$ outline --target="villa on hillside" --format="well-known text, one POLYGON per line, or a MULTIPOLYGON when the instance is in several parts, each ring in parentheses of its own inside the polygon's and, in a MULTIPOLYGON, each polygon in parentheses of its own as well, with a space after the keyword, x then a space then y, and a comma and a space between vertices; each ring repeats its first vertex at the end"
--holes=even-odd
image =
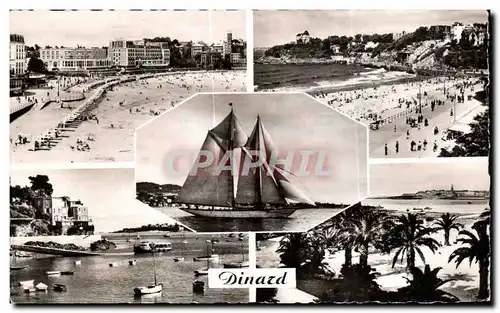
POLYGON ((302 33, 298 33, 296 36, 296 43, 299 44, 305 44, 309 43, 311 38, 310 37, 309 33, 307 30, 302 33))

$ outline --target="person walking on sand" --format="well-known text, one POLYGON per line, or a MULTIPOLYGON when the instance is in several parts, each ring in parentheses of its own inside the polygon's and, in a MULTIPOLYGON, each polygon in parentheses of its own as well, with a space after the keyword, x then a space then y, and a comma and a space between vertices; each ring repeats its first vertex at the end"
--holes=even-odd
POLYGON ((411 130, 407 129, 407 133, 406 133, 407 135, 407 139, 409 139, 410 135, 410 131, 411 130))
POLYGON ((394 132, 396 132, 397 128, 396 129, 396 125, 394 125, 394 132))
POLYGON ((416 145, 415 141, 412 140, 410 144, 411 148, 410 149, 411 151, 415 151, 415 145, 416 145))
POLYGON ((428 143, 427 142, 424 138, 423 145, 423 149, 425 152, 428 143))
POLYGON ((433 146, 433 151, 436 152, 438 147, 437 143, 435 140, 433 146))
POLYGON ((385 150, 385 154, 387 157, 388 153, 388 150, 387 143, 386 143, 384 148, 385 150))
POLYGON ((400 153, 399 152, 399 142, 397 141, 396 140, 395 149, 396 154, 400 153))

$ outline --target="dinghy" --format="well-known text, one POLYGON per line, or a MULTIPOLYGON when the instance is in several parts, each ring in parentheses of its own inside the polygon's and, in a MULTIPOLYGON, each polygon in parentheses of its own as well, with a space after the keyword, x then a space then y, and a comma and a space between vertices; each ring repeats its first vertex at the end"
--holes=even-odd
POLYGON ((46 271, 46 273, 48 276, 52 276, 61 275, 61 271, 46 271))
POLYGON ((66 285, 60 284, 54 284, 53 287, 54 291, 61 292, 66 292, 67 290, 67 289, 66 285))
POLYGON ((135 260, 129 260, 129 265, 131 266, 135 266, 137 263, 137 261, 135 260))
POLYGON ((204 291, 204 287, 205 283, 202 281, 201 281, 198 280, 193 282, 193 292, 199 293, 203 293, 204 291))
POLYGON ((72 271, 61 271, 61 275, 72 275, 76 272, 74 270, 72 271))
POLYGON ((47 292, 48 289, 48 285, 45 284, 41 282, 35 286, 36 290, 39 291, 47 292))

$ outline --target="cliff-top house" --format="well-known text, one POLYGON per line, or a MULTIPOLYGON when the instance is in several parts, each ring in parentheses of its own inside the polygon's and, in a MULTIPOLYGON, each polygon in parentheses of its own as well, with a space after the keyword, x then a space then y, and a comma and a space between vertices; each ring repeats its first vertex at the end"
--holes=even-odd
POLYGON ((296 36, 296 43, 299 44, 305 44, 310 42, 310 36, 308 31, 307 30, 302 33, 298 33, 296 36))

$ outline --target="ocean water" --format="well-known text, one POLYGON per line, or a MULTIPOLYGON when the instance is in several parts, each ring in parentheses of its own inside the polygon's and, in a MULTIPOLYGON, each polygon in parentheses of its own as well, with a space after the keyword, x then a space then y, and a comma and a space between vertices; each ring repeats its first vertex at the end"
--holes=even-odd
POLYGON ((335 64, 254 64, 254 85, 258 85, 258 90, 291 87, 312 87, 324 85, 326 82, 331 83, 336 81, 340 82, 352 78, 359 73, 369 72, 374 70, 357 65, 335 64))
POLYGON ((245 232, 250 231, 263 232, 286 231, 293 232, 306 231, 318 225, 339 213, 343 209, 301 209, 296 211, 287 218, 257 219, 217 219, 195 216, 185 212, 175 207, 161 207, 156 209, 188 227, 200 232, 245 232))
MULTIPOLYGON (((147 285, 154 282, 152 255, 133 255, 132 248, 133 243, 127 243, 126 239, 118 240, 111 238, 118 246, 113 252, 122 252, 118 255, 110 255, 94 257, 67 257, 23 258, 11 259, 11 266, 29 265, 30 269, 10 272, 10 278, 11 300, 15 303, 195 303, 248 303, 248 289, 218 289, 208 288, 208 281, 207 276, 194 277, 194 270, 206 267, 206 261, 193 262, 193 257, 202 255, 206 255, 206 241, 209 237, 198 235, 184 238, 188 241, 186 248, 182 253, 182 239, 165 238, 161 241, 170 241, 174 244, 172 251, 157 254, 156 259, 157 279, 158 283, 163 283, 163 293, 156 295, 152 295, 134 298, 133 287, 147 285), (47 293, 38 293, 26 294, 19 290, 18 281, 35 279, 35 285, 42 282, 48 285, 49 289, 47 293), (196 280, 201 280, 205 282, 205 292, 201 294, 193 293, 191 283, 196 280), (72 270, 76 270, 74 275, 48 276, 44 272, 55 270, 72 270), (54 283, 67 285, 67 292, 55 292, 51 289, 54 283), (173 258, 184 255, 186 262, 175 262, 173 258), (129 266, 128 261, 133 259, 137 260, 137 266, 129 266), (81 260, 82 265, 75 268, 74 260, 81 260), (118 267, 108 267, 111 262, 116 262, 118 267)), ((237 237, 230 238, 219 236, 219 242, 215 244, 215 249, 214 253, 219 254, 219 262, 210 262, 210 267, 222 267, 225 262, 241 262, 244 255, 248 262, 248 240, 239 241, 237 237)))
POLYGON ((446 212, 458 214, 472 215, 481 213, 486 208, 489 206, 488 200, 458 200, 436 199, 423 199, 419 200, 409 199, 367 199, 362 201, 362 205, 377 206, 381 206, 385 209, 389 210, 393 210, 406 212, 407 209, 431 207, 430 208, 429 212, 446 213, 446 212))

